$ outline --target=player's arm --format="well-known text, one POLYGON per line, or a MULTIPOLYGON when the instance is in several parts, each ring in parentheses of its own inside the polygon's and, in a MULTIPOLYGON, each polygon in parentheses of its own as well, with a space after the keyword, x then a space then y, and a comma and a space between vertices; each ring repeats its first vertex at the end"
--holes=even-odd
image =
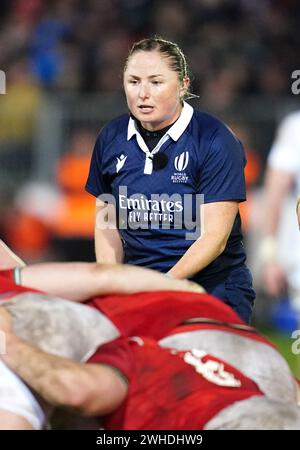
POLYGON ((190 277, 199 271, 203 269, 219 256, 223 252, 232 229, 235 218, 238 212, 238 202, 232 201, 218 202, 205 204, 201 206, 201 235, 191 246, 181 258, 173 267, 169 272, 174 278, 186 278, 190 277))
POLYGON ((0 269, 3 270, 10 269, 16 267, 22 267, 26 265, 0 238, 0 269))
POLYGON ((267 235, 276 236, 279 221, 284 201, 291 189, 294 181, 294 175, 290 172, 269 167, 268 167, 266 172, 264 190, 264 234, 267 235))
POLYGON ((152 270, 134 266, 126 265, 108 265, 93 263, 43 263, 38 265, 27 266, 22 269, 20 275, 20 284, 27 287, 44 291, 50 294, 66 298, 75 301, 82 302, 90 298, 101 295, 117 293, 122 294, 129 294, 144 291, 172 290, 181 291, 205 291, 198 286, 185 280, 173 280, 159 273, 152 270))
POLYGON ((290 172, 268 167, 265 179, 263 209, 263 238, 260 247, 260 259, 263 263, 263 276, 264 286, 267 293, 273 296, 278 296, 282 291, 286 284, 286 277, 283 269, 278 261, 277 250, 277 232, 284 201, 291 189, 294 181, 294 175, 290 172))
POLYGON ((116 213, 116 209, 114 205, 105 203, 97 199, 96 202, 96 210, 95 233, 95 250, 97 262, 104 263, 123 263, 123 247, 119 231, 117 227, 116 213))
POLYGON ((300 229, 300 196, 299 196, 297 201, 296 208, 297 217, 299 229, 300 229))
POLYGON ((97 364, 80 364, 67 359, 48 354, 20 339, 12 333, 10 313, 0 307, 0 330, 5 331, 6 341, 6 353, 0 356, 4 363, 49 403, 55 406, 71 408, 81 414, 91 416, 106 415, 115 410, 123 401, 127 394, 127 383, 116 371, 108 366, 97 364))

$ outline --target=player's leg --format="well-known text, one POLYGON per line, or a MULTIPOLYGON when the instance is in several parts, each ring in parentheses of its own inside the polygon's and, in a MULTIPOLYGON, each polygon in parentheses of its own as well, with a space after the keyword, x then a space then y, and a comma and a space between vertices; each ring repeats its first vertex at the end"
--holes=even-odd
POLYGON ((28 387, 24 384, 22 380, 17 376, 0 360, 0 430, 10 429, 14 430, 19 429, 33 429, 38 430, 42 428, 45 422, 46 417, 41 405, 28 387))

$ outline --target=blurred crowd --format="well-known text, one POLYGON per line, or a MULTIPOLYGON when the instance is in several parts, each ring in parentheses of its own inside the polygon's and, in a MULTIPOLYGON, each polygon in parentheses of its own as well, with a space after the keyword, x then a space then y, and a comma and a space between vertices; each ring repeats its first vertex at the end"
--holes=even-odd
POLYGON ((299 58, 299 43, 298 24, 300 17, 300 6, 298 0, 87 0, 83 2, 78 0, 2 0, 0 8, 0 67, 15 79, 16 68, 27 74, 31 82, 43 89, 77 91, 98 91, 115 92, 121 90, 122 67, 131 43, 135 40, 150 35, 157 34, 178 42, 187 55, 194 78, 194 90, 220 105, 233 100, 235 96, 248 93, 287 94, 290 89, 290 74, 299 58))

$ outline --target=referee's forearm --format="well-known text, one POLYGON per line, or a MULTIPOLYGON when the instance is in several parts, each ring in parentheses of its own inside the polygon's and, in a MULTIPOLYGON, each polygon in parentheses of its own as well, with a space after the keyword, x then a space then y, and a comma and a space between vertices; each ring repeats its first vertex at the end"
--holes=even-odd
POLYGON ((214 235, 210 234, 205 234, 194 243, 180 259, 172 268, 169 272, 174 278, 187 278, 191 277, 206 267, 220 255, 225 249, 227 240, 227 236, 218 238, 214 235))
POLYGON ((124 257, 123 247, 120 235, 118 229, 113 229, 103 230, 95 229, 95 249, 96 259, 98 263, 105 264, 122 264, 124 257))

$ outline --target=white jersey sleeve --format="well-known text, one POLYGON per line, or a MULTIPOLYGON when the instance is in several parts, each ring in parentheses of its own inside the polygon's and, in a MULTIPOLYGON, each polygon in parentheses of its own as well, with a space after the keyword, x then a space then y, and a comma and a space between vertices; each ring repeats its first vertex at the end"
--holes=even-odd
POLYGON ((283 120, 279 126, 276 137, 271 149, 268 160, 269 167, 290 172, 300 178, 300 112, 290 114, 283 120))
POLYGON ((268 160, 268 165, 274 169, 279 169, 288 171, 300 177, 300 112, 296 112, 288 115, 281 123, 278 128, 277 135, 271 149, 268 160))

